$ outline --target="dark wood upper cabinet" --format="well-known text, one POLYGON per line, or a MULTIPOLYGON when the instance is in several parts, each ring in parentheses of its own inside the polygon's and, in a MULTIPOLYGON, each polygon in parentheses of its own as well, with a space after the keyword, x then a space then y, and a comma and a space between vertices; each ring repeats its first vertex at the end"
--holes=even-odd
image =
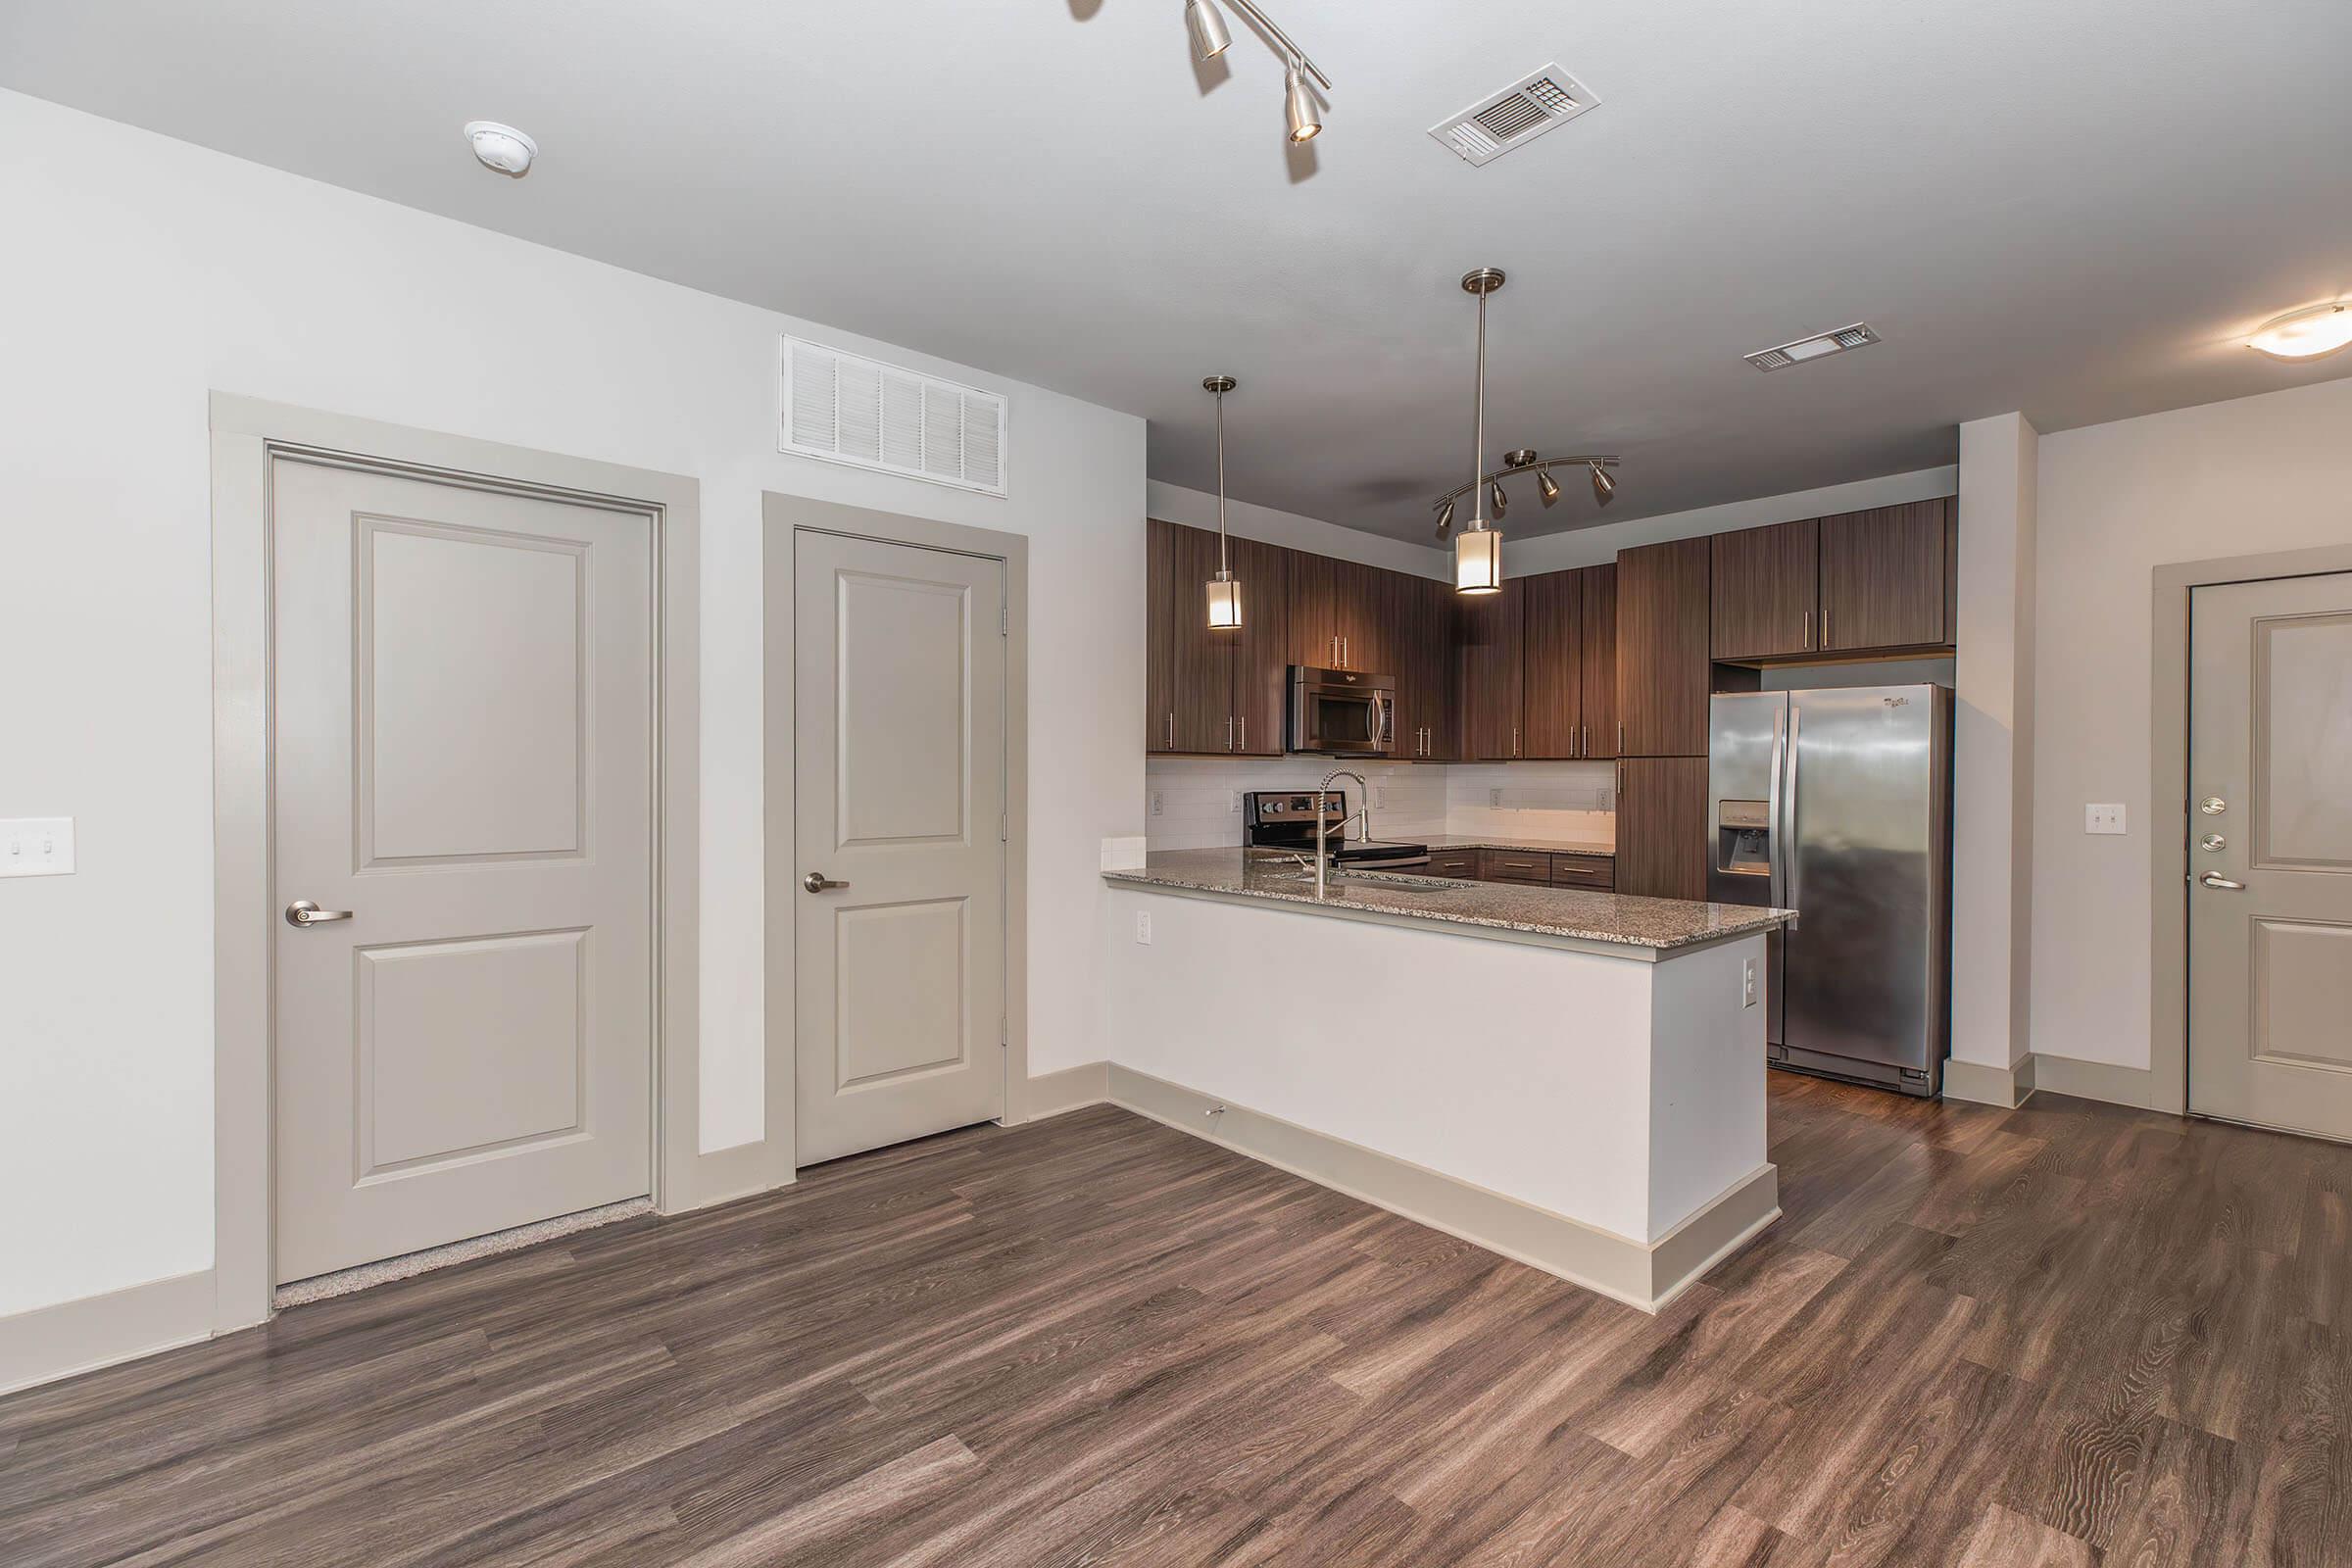
POLYGON ((1574 574, 1579 580, 1582 695, 1578 757, 1603 760, 1617 756, 1617 666, 1618 662, 1617 567, 1609 564, 1583 568, 1574 574))
POLYGON ((1235 751, 1251 755, 1280 756, 1285 752, 1284 716, 1288 690, 1288 588, 1290 564, 1297 558, 1288 550, 1254 541, 1230 538, 1230 564, 1243 588, 1243 624, 1239 631, 1217 634, 1234 639, 1232 705, 1237 719, 1235 751))
POLYGON ((1615 825, 1614 884, 1616 893, 1697 901, 1705 899, 1707 758, 1695 757, 1636 757, 1620 760, 1615 825))
POLYGON ((1618 723, 1622 726, 1622 756, 1701 756, 1706 752, 1710 674, 1709 622, 1710 540, 1703 536, 1625 550, 1617 558, 1618 723))
POLYGON ((1461 702, 1464 757, 1477 760, 1509 760, 1523 756, 1524 625, 1528 578, 1506 578, 1499 594, 1455 596, 1457 635, 1460 643, 1461 702))
POLYGON ((1390 619, 1398 645, 1396 757, 1406 760, 1443 760, 1457 757, 1456 682, 1454 664, 1452 590, 1446 582, 1391 572, 1389 584, 1393 607, 1390 619))
POLYGON ((1292 551, 1288 636, 1291 663, 1311 667, 1340 668, 1394 674, 1398 672, 1382 661, 1395 658, 1384 619, 1390 599, 1384 580, 1393 574, 1359 564, 1292 551))
POLYGON ((1712 539, 1711 579, 1711 658, 1729 661, 1771 658, 1815 652, 1820 648, 1818 623, 1820 569, 1818 519, 1804 520, 1715 535, 1712 539))
POLYGON ((1520 757, 1567 760, 1577 758, 1584 720, 1582 663, 1586 645, 1582 633, 1583 588, 1581 572, 1570 570, 1538 575, 1525 580, 1523 724, 1520 757))
POLYGON ((1952 640, 1947 615, 1947 498, 1823 517, 1819 522, 1821 649, 1831 652, 1943 646, 1952 640))

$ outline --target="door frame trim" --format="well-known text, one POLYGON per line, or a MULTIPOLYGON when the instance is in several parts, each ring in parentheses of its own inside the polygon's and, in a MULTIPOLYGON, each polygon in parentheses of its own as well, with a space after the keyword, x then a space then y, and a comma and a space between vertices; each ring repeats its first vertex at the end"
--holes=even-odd
POLYGON ((2188 797, 2190 611, 2193 588, 2352 571, 2352 546, 2339 545, 2158 565, 2152 572, 2152 660, 2150 821, 2152 915, 2150 942, 2150 1108, 2174 1114, 2188 1115, 2188 797))
POLYGON ((274 1208, 273 1162, 274 946, 270 469, 279 455, 408 477, 457 482, 646 515, 654 532, 655 620, 654 1055, 650 1189, 662 1212, 694 1207, 746 1190, 746 1155, 764 1152, 760 1145, 704 1155, 699 1149, 700 583, 698 480, 685 477, 216 392, 210 394, 215 885, 214 1149, 215 1203, 214 1332, 261 1323, 272 1315, 274 1208))
POLYGON ((1004 567, 1006 596, 1004 1076, 1002 1125, 1018 1125, 1038 1113, 1028 1076, 1028 935, 1029 541, 1024 535, 767 491, 762 492, 764 865, 765 1114, 769 1145, 783 1145, 785 1170, 793 1169, 797 1156, 796 807, 794 539, 802 531, 842 535, 998 560, 1004 567))

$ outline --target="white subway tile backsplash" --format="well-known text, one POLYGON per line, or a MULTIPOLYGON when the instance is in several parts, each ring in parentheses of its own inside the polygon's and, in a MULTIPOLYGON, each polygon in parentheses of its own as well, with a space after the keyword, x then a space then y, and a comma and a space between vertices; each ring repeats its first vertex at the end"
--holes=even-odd
MULTIPOLYGON (((1363 774, 1371 790, 1371 822, 1374 835, 1391 839, 1451 833, 1614 841, 1614 768, 1608 762, 1522 762, 1506 764, 1420 764, 1350 761, 1344 764, 1363 774)), ((1330 767, 1321 759, 1149 759, 1147 765, 1147 838, 1152 851, 1239 846, 1243 832, 1239 796, 1247 790, 1311 790, 1330 767)), ((1341 781, 1355 808, 1353 782, 1341 781)))

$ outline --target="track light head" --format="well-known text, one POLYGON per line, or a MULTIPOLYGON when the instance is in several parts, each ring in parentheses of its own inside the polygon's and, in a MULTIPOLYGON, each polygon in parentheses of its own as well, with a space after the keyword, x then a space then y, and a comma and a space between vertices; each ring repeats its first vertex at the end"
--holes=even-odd
POLYGON ((1557 503, 1561 494, 1560 487, 1547 470, 1538 473, 1538 484, 1540 500, 1543 506, 1548 509, 1557 503))
POLYGON ((1204 63, 1220 55, 1230 46, 1231 40, 1225 22, 1210 0, 1187 0, 1186 21, 1196 61, 1204 63))
POLYGON ((1306 81, 1302 65, 1295 59, 1288 70, 1286 97, 1286 113, 1289 128, 1289 139, 1294 143, 1304 143, 1319 134, 1322 128, 1319 111, 1306 81))
POLYGON ((1616 483, 1599 462, 1590 464, 1593 493, 1597 503, 1604 506, 1610 502, 1616 490, 1616 483))
POLYGON ((1442 508, 1436 529, 1436 536, 1442 541, 1448 537, 1452 526, 1456 507, 1452 500, 1446 500, 1442 508))
POLYGON ((1507 509, 1507 496, 1497 481, 1490 481, 1489 488, 1490 505, 1494 518, 1499 519, 1505 515, 1507 509))

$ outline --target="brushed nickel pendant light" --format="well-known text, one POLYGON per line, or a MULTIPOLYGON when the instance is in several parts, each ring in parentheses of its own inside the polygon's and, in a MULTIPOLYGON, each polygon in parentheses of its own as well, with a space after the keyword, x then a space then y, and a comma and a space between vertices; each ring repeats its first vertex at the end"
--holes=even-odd
POLYGON ((1487 297, 1504 284, 1505 273, 1488 267, 1463 275, 1461 287, 1478 298, 1477 367, 1473 468, 1470 480, 1432 500, 1438 514, 1436 538, 1453 543, 1457 592, 1467 595, 1492 594, 1501 589, 1500 531, 1493 525, 1507 514, 1508 496, 1501 481, 1520 474, 1534 474, 1541 503, 1546 510, 1557 504, 1564 492, 1550 470, 1560 467, 1589 468, 1596 504, 1607 505, 1616 491, 1616 480, 1606 471, 1621 462, 1616 456, 1589 455, 1544 458, 1533 448, 1516 448, 1505 453, 1498 470, 1483 471, 1485 434, 1484 404, 1487 297), (1473 516, 1457 531, 1454 525, 1457 502, 1469 496, 1473 516))
POLYGON ((1213 375, 1203 379, 1203 388, 1215 395, 1218 472, 1219 567, 1214 576, 1206 582, 1207 626, 1212 629, 1237 629, 1243 624, 1242 586, 1229 569, 1227 526, 1223 397, 1239 384, 1231 375, 1213 375))
POLYGON ((1457 594, 1482 595, 1499 592, 1502 586, 1501 536, 1485 515, 1490 489, 1500 515, 1502 495, 1498 484, 1480 485, 1485 446, 1484 400, 1487 303, 1490 295, 1503 285, 1506 274, 1494 268, 1482 268, 1463 276, 1460 287, 1477 297, 1478 309, 1474 436, 1472 480, 1468 488, 1473 508, 1472 517, 1454 537, 1454 563, 1457 594))

